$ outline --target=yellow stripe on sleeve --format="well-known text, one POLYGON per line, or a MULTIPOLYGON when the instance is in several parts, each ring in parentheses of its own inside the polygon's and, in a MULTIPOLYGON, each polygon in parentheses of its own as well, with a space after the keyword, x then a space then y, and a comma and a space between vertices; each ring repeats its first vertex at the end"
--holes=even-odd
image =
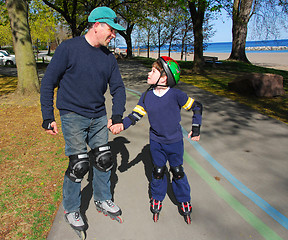
POLYGON ((136 107, 132 110, 135 112, 136 112, 141 115, 144 116, 146 115, 146 111, 145 110, 142 106, 138 105, 136 105, 136 107))
POLYGON ((189 97, 186 103, 183 107, 185 110, 190 110, 190 109, 192 106, 194 102, 194 99, 193 99, 189 97))

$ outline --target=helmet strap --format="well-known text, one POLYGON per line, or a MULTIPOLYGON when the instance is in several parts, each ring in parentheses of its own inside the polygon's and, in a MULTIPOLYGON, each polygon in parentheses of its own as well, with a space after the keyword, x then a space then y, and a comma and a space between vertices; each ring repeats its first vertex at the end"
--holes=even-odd
POLYGON ((149 87, 153 86, 151 87, 154 88, 158 86, 167 87, 169 86, 167 81, 166 80, 166 85, 157 84, 159 83, 159 81, 163 75, 163 73, 166 71, 162 70, 160 73, 160 76, 155 84, 153 84, 149 87))
POLYGON ((163 69, 160 73, 160 76, 155 84, 151 84, 145 92, 143 99, 143 103, 145 106, 145 99, 148 91, 152 90, 153 89, 158 86, 167 87, 169 86, 167 81, 166 85, 162 85, 158 84, 160 79, 162 76, 164 72, 164 71, 163 69))

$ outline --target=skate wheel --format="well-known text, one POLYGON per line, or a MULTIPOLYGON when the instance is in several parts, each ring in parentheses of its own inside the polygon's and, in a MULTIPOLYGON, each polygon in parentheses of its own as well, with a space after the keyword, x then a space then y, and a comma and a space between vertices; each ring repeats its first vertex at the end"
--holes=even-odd
POLYGON ((123 223, 123 218, 120 216, 118 216, 114 219, 120 223, 123 223))
POLYGON ((187 224, 191 224, 191 217, 188 215, 186 215, 185 218, 185 220, 187 224))
POLYGON ((158 221, 159 217, 159 215, 157 214, 153 214, 153 221, 156 222, 158 221))
POLYGON ((75 230, 75 231, 80 239, 83 240, 87 239, 86 238, 86 234, 85 231, 83 231, 75 230))
POLYGON ((81 240, 85 240, 86 239, 86 235, 84 231, 80 231, 80 236, 81 240))

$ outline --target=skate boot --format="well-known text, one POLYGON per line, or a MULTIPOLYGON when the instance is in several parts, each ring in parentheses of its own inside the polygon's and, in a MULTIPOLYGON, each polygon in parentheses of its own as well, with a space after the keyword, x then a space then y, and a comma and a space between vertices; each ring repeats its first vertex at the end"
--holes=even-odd
POLYGON ((98 211, 99 212, 103 212, 103 213, 106 217, 107 215, 110 216, 111 219, 114 220, 118 221, 119 223, 123 223, 123 218, 121 217, 122 213, 121 209, 111 200, 107 200, 103 201, 95 201, 96 208, 98 211))
POLYGON ((86 240, 86 235, 85 231, 86 231, 88 227, 87 225, 84 221, 82 217, 80 212, 78 211, 69 213, 65 211, 65 216, 64 216, 67 223, 71 224, 70 225, 76 233, 80 239, 84 240, 85 238, 86 240))
POLYGON ((162 201, 161 201, 151 198, 150 202, 151 206, 150 204, 150 209, 153 214, 153 218, 154 222, 157 222, 158 221, 160 212, 162 208, 162 201))
POLYGON ((185 221, 187 224, 191 224, 192 219, 191 221, 192 206, 190 202, 182 202, 181 205, 181 210, 180 212, 182 216, 183 216, 185 221))

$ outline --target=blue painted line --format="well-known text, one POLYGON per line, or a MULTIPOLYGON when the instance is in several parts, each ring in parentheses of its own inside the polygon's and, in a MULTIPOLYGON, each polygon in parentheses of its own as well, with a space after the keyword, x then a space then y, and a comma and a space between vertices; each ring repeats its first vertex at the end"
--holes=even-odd
POLYGON ((286 217, 270 205, 264 200, 248 188, 238 180, 228 171, 221 165, 210 155, 206 152, 204 148, 197 142, 192 141, 192 140, 187 137, 188 133, 182 126, 182 131, 184 136, 201 155, 220 173, 233 185, 242 193, 262 209, 275 220, 280 224, 287 229, 288 229, 288 218, 286 217))
MULTIPOLYGON (((274 208, 264 200, 248 188, 238 180, 228 171, 221 165, 210 155, 206 152, 204 148, 197 142, 192 141, 192 140, 187 137, 188 133, 182 126, 182 131, 184 136, 188 141, 206 160, 221 174, 234 186, 242 193, 268 214, 270 216, 280 224, 287 229, 288 229, 288 218, 282 214, 274 208)), ((138 94, 140 97, 142 93, 128 88, 125 89, 129 91, 138 94)))

